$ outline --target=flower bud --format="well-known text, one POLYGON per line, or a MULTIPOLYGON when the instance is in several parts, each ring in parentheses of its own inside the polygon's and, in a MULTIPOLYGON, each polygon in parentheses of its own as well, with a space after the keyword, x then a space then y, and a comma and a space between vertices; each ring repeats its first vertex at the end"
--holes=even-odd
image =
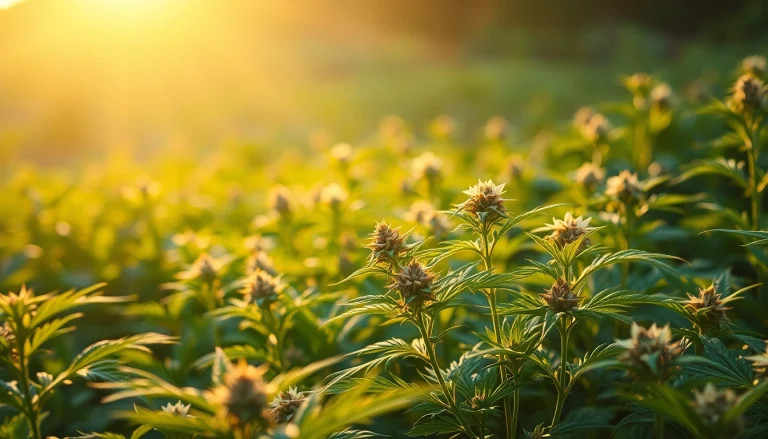
POLYGON ((394 275, 388 287, 400 293, 405 308, 412 311, 418 311, 426 304, 436 299, 432 289, 432 284, 436 276, 425 268, 420 262, 413 260, 406 265, 400 272, 394 275))
POLYGON ((471 186, 469 190, 462 192, 470 197, 466 201, 458 206, 459 210, 462 210, 478 218, 481 222, 488 223, 492 223, 501 218, 506 216, 507 210, 503 203, 507 200, 503 197, 505 184, 495 185, 491 179, 485 182, 479 181, 477 185, 471 186))
POLYGON ((768 105, 768 91, 764 82, 760 79, 750 74, 743 74, 736 82, 731 90, 731 95, 728 102, 729 107, 735 112, 742 113, 753 113, 763 111, 768 105))
POLYGON ((292 211, 292 195, 289 189, 284 186, 276 186, 270 191, 269 198, 268 207, 272 210, 276 212, 281 216, 285 217, 290 215, 292 211))
POLYGON ((393 228, 383 221, 376 224, 369 243, 366 247, 372 251, 369 261, 372 263, 379 263, 384 262, 393 263, 406 249, 404 238, 400 233, 398 228, 393 228))
POLYGON ((730 308, 725 305, 721 298, 721 294, 717 293, 714 285, 704 289, 700 289, 698 297, 688 294, 689 300, 685 303, 685 307, 693 313, 696 324, 703 333, 712 328, 719 328, 722 323, 728 321, 726 313, 730 308))
POLYGON ((606 183, 605 195, 612 199, 628 203, 636 201, 641 198, 644 191, 642 186, 638 179, 637 174, 625 170, 620 172, 618 176, 610 177, 606 183))
POLYGON ((263 369, 258 369, 242 361, 224 375, 224 382, 210 392, 211 401, 221 406, 220 415, 225 418, 230 425, 239 425, 253 423, 266 425, 269 414, 268 405, 267 385, 263 379, 263 369))
POLYGON ((707 383, 703 391, 693 390, 694 398, 692 405, 696 412, 706 424, 714 426, 718 424, 722 420, 724 415, 736 405, 739 399, 733 390, 729 389, 720 390, 713 383, 707 383))
POLYGON ((667 379, 673 370, 672 361, 681 355, 682 349, 680 342, 671 342, 671 332, 669 326, 659 327, 655 324, 647 329, 633 323, 631 329, 631 339, 616 342, 628 350, 618 358, 632 370, 633 375, 667 379))
POLYGON ((768 71, 768 62, 764 56, 755 55, 749 56, 743 59, 740 66, 740 69, 743 74, 749 74, 758 77, 763 77, 768 71))
POLYGON ((605 170, 592 163, 588 162, 583 164, 576 172, 575 179, 577 183, 593 191, 598 185, 602 183, 605 177, 605 170))
MULTIPOLYGON (((567 212, 563 220, 553 218, 553 224, 547 226, 553 233, 546 238, 562 248, 576 241, 590 230, 589 225, 591 218, 584 219, 580 216, 576 218, 572 216, 571 212, 567 212)), ((592 244, 588 237, 581 242, 580 251, 592 244)))
POLYGON ((263 306, 267 307, 278 300, 280 291, 283 289, 279 279, 273 276, 267 272, 257 268, 248 278, 245 285, 240 291, 247 303, 253 303, 259 306, 263 306))
POLYGON ((581 297, 573 293, 569 285, 563 277, 557 279, 550 289, 545 291, 541 296, 548 306, 556 313, 567 312, 575 308, 581 300, 581 297))
POLYGON ((306 399, 306 397, 302 392, 298 392, 297 388, 292 387, 287 391, 282 391, 274 398, 271 404, 270 418, 273 424, 280 424, 288 422, 299 409, 306 399))

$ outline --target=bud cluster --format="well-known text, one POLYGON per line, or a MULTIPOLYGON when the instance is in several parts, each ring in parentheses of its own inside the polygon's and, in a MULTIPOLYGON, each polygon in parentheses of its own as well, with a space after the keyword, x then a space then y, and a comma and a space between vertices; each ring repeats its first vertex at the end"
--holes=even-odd
POLYGON ((412 260, 398 272, 393 275, 390 282, 387 287, 400 293, 403 307, 410 311, 419 311, 426 304, 435 300, 435 296, 432 290, 432 286, 435 279, 436 275, 429 271, 418 261, 412 260))
POLYGON ((685 302, 685 307, 692 312, 697 325, 701 331, 705 332, 710 329, 719 327, 724 322, 728 320, 726 313, 731 308, 726 306, 719 293, 716 290, 714 284, 709 287, 704 289, 700 289, 698 296, 688 294, 689 299, 685 302))
POLYGON ((736 82, 731 90, 731 95, 728 101, 728 105, 734 112, 743 113, 756 113, 768 108, 768 90, 764 82, 757 77, 750 74, 743 74, 736 82))
POLYGON ((628 350, 618 358, 629 367, 634 375, 641 377, 652 377, 664 380, 675 370, 671 362, 682 354, 682 348, 679 342, 672 342, 669 325, 658 327, 655 323, 646 329, 633 322, 631 329, 631 338, 617 343, 628 350))
POLYGON ((463 193, 469 196, 467 200, 458 206, 458 209, 466 212, 477 218, 482 222, 486 224, 490 224, 501 218, 505 217, 507 210, 503 203, 507 200, 503 197, 505 184, 495 185, 491 179, 485 182, 478 181, 478 183, 463 193))
POLYGON ((306 397, 303 392, 298 392, 297 388, 292 387, 287 391, 282 391, 271 401, 270 419, 273 424, 280 424, 288 422, 299 409, 306 399, 306 397))
POLYGON ((709 425, 715 425, 719 423, 727 412, 740 400, 733 390, 729 389, 720 390, 714 384, 708 383, 702 391, 693 390, 694 400, 692 405, 696 413, 701 417, 703 421, 709 425))
POLYGON ((610 123, 604 115, 595 111, 588 107, 583 107, 578 110, 574 116, 574 125, 582 135, 586 139, 594 143, 598 143, 606 139, 611 129, 610 123))
POLYGON ((628 170, 624 170, 619 173, 619 175, 609 178, 606 183, 605 195, 614 200, 620 201, 624 203, 631 203, 640 200, 644 192, 643 186, 638 179, 638 175, 628 170))
MULTIPOLYGON (((553 224, 548 224, 547 229, 552 231, 551 235, 547 236, 547 239, 553 242, 561 248, 563 248, 579 239, 583 235, 590 231, 589 224, 591 220, 589 217, 585 219, 581 216, 574 218, 571 212, 567 212, 562 220, 553 218, 553 224)), ((584 238, 579 249, 582 250, 592 244, 588 238, 584 238)))
POLYGON ((211 391, 210 396, 213 401, 221 407, 220 415, 231 425, 239 425, 255 423, 264 425, 268 423, 269 414, 267 385, 263 379, 263 369, 257 368, 241 362, 226 373, 222 384, 211 391))
POLYGON ((541 296, 545 303, 556 313, 567 312, 575 308, 583 298, 576 294, 575 294, 566 280, 562 277, 557 279, 550 289, 545 291, 541 296))
POLYGON ((406 252, 405 237, 399 233, 399 228, 394 228, 383 221, 376 224, 369 243, 366 247, 372 252, 369 258, 369 263, 385 263, 394 264, 402 253, 406 252))
POLYGON ((246 284, 240 291, 247 303, 253 303, 259 306, 267 307, 278 300, 281 291, 283 286, 278 277, 275 277, 268 272, 257 268, 246 280, 246 284))

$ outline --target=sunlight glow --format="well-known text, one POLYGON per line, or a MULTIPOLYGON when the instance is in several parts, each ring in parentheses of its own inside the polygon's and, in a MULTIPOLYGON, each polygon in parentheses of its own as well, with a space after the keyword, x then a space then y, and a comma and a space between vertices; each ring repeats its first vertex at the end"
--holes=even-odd
POLYGON ((0 9, 7 9, 25 0, 0 0, 0 9))

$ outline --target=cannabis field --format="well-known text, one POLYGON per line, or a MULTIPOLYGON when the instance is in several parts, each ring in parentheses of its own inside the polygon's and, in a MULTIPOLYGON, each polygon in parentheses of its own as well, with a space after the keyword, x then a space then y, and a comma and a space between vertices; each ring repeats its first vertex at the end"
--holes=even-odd
MULTIPOLYGON (((371 108, 334 105, 335 93, 312 90, 318 110, 344 115, 304 136, 235 136, 212 147, 194 133, 174 137, 160 148, 110 150, 89 161, 81 151, 68 150, 63 166, 42 150, 32 159, 5 146, 20 139, 0 113, 0 341, 0 439, 326 439, 357 439, 381 437, 500 438, 768 438, 768 211, 764 205, 768 182, 768 63, 761 53, 678 83, 652 71, 590 77, 592 82, 608 84, 598 98, 578 89, 578 72, 527 72, 584 106, 575 111, 561 102, 556 111, 539 111, 533 106, 483 113, 479 111, 434 112, 426 123, 418 115, 436 106, 429 79, 411 87, 408 107, 361 128, 371 108), (571 78, 567 88, 552 78, 571 78)), ((483 81, 465 80, 466 94, 491 101, 496 93, 478 91, 483 81)))

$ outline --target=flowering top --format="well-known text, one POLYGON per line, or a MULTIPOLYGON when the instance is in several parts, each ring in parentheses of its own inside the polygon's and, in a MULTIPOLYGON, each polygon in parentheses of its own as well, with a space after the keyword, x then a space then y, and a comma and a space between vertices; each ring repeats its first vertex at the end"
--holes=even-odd
POLYGON ((336 210, 340 208, 343 202, 347 200, 348 194, 346 190, 338 184, 333 183, 326 186, 321 190, 319 198, 322 203, 330 207, 331 209, 336 210))
POLYGON ((268 306, 276 301, 283 286, 282 285, 279 278, 273 276, 265 270, 257 269, 247 278, 245 286, 241 290, 246 303, 253 303, 262 306, 268 306))
POLYGON ((582 107, 575 113, 573 123, 580 133, 588 140, 596 143, 605 139, 611 129, 610 123, 604 115, 596 112, 591 107, 582 107))
POLYGON ((576 171, 575 178, 576 182, 590 189, 594 189, 598 184, 602 183, 605 177, 605 170, 597 165, 590 162, 586 162, 576 171))
POLYGON ((637 175, 628 170, 625 170, 620 172, 617 176, 611 177, 607 180, 606 185, 605 194, 610 198, 619 200, 626 203, 627 202, 635 201, 641 197, 644 191, 643 187, 639 180, 637 175))
POLYGON ((668 84, 664 83, 660 83, 653 87, 650 93, 650 102, 653 107, 660 110, 664 110, 668 109, 672 106, 673 96, 672 89, 668 84))
POLYGON ((339 143, 332 147, 330 151, 330 155, 332 159, 341 164, 345 164, 349 162, 353 154, 353 150, 350 144, 344 143, 339 143))
POLYGON ((420 200, 413 203, 406 214, 404 219, 421 224, 430 229, 433 235, 440 236, 449 231, 450 224, 446 215, 436 210, 430 202, 422 200, 420 200))
POLYGON ((467 200, 458 206, 459 209, 469 213, 478 218, 483 222, 492 222, 502 217, 506 217, 506 208, 503 203, 507 200, 503 197, 505 184, 497 185, 491 180, 484 182, 480 181, 463 193, 469 196, 467 200))
POLYGON ((736 82, 731 90, 732 93, 729 99, 728 104, 733 111, 741 113, 747 113, 758 112, 764 109, 768 106, 768 90, 764 82, 757 77, 750 74, 743 74, 736 82))
MULTIPOLYGON (((567 212, 562 220, 553 218, 553 224, 548 224, 547 229, 553 232, 546 238, 555 243, 561 248, 566 246, 577 240, 592 229, 588 227, 591 220, 589 217, 585 219, 581 216, 574 218, 571 212, 567 212)), ((584 248, 591 245, 589 238, 585 238, 582 242, 580 249, 584 248)))
POLYGON ((298 391, 296 387, 292 387, 287 391, 282 391, 273 399, 270 405, 271 409, 270 414, 270 418, 273 423, 284 423, 289 421, 304 402, 307 399, 304 393, 298 391))
POLYGON ((393 276, 388 288, 398 291, 401 295, 403 300, 403 306, 407 309, 414 311, 418 311, 427 303, 433 301, 435 297, 432 291, 432 285, 436 276, 424 267, 420 262, 413 260, 406 265, 401 271, 393 276))
POLYGON ((293 196, 290 190, 284 186, 276 186, 269 191, 268 207, 282 216, 290 215, 293 209, 293 196))
POLYGON ((576 307, 582 298, 573 292, 565 279, 561 277, 557 279, 550 289, 541 294, 541 297, 552 310, 558 313, 570 311, 576 307))
POLYGON ((166 406, 161 407, 163 412, 167 413, 174 416, 186 417, 189 416, 188 413, 191 407, 191 404, 185 405, 180 401, 175 404, 168 403, 166 406))
POLYGON ((697 414, 708 424, 713 425, 719 423, 723 417, 738 401, 738 397, 732 389, 719 390, 713 383, 707 383, 703 391, 693 390, 694 396, 693 407, 697 414))
POLYGON ((196 260, 185 270, 177 274, 176 278, 183 280, 198 280, 207 283, 213 283, 219 276, 219 272, 222 267, 222 260, 213 257, 206 252, 200 254, 196 260))
POLYGON ((245 423, 258 422, 263 424, 267 421, 268 391, 267 385, 263 379, 263 369, 251 366, 243 361, 226 373, 222 384, 211 391, 210 396, 213 401, 221 406, 220 414, 232 425, 240 425, 245 423))
POLYGON ((430 151, 427 151, 412 160, 411 166, 414 179, 423 179, 432 180, 440 176, 443 166, 442 160, 430 151))
POLYGON ((627 88, 633 93, 643 95, 647 95, 650 91, 653 81, 650 75, 645 73, 639 72, 632 75, 626 79, 625 84, 627 88))
POLYGON ((758 77, 762 77, 764 75, 768 72, 768 62, 764 56, 754 55, 753 56, 749 56, 743 59, 740 66, 742 73, 746 74, 750 74, 758 77))
POLYGON ((277 273, 272 260, 268 254, 263 251, 256 251, 250 255, 246 261, 246 269, 249 274, 251 274, 258 270, 261 270, 266 272, 273 276, 277 274, 277 273))
POLYGON ((689 299, 684 306, 694 313, 694 319, 701 330, 705 331, 711 328, 715 328, 720 326, 720 324, 728 320, 726 313, 730 308, 726 306, 719 293, 715 289, 714 285, 704 289, 700 289, 698 297, 688 294, 689 299))
POLYGON ((667 377, 671 369, 670 362, 683 353, 679 342, 671 342, 671 332, 669 326, 659 327, 655 324, 646 329, 633 322, 631 329, 631 338, 626 340, 618 341, 617 344, 628 349, 619 359, 634 370, 636 374, 645 374, 663 379, 667 377))
POLYGON ((377 263, 384 262, 393 263, 406 250, 406 246, 404 242, 405 237, 401 235, 398 228, 394 228, 383 221, 376 224, 369 243, 366 247, 372 251, 369 260, 370 263, 377 263))

